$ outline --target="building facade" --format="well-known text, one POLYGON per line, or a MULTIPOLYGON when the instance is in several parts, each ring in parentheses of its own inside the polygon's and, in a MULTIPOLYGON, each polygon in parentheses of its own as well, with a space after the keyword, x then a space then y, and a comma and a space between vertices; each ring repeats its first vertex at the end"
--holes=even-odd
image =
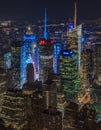
POLYGON ((53 45, 54 41, 51 39, 41 39, 39 43, 39 65, 40 77, 39 75, 40 79, 39 77, 40 81, 42 81, 44 83, 47 79, 49 74, 52 72, 53 72, 53 45))
POLYGON ((60 67, 61 81, 62 91, 63 91, 65 96, 67 100, 74 100, 78 94, 79 89, 80 85, 79 82, 78 67, 77 56, 73 51, 69 50, 65 50, 61 52, 60 57, 60 67))
POLYGON ((26 35, 24 35, 23 44, 21 50, 21 62, 20 67, 21 71, 20 74, 20 78, 21 82, 20 86, 21 90, 23 85, 26 81, 26 67, 28 63, 32 63, 34 67, 34 73, 33 71, 34 75, 34 80, 39 80, 38 76, 39 72, 38 73, 39 69, 39 66, 38 61, 39 63, 38 58, 38 50, 36 42, 36 37, 31 30, 29 26, 27 33, 26 31, 26 35))
POLYGON ((43 128, 42 130, 62 130, 62 113, 56 110, 56 108, 52 107, 47 108, 49 109, 44 110, 42 114, 43 128))

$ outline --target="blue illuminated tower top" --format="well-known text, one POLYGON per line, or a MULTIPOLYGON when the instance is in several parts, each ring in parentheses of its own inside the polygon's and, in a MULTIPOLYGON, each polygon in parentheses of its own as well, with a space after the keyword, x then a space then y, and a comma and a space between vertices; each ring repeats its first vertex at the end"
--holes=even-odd
POLYGON ((47 18, 46 9, 45 7, 44 18, 44 27, 43 38, 47 39, 48 36, 47 31, 47 18))
POLYGON ((24 37, 24 41, 29 40, 34 41, 32 40, 36 40, 36 36, 32 34, 34 33, 31 31, 31 27, 29 25, 27 29, 26 35, 24 35, 23 39, 24 37))

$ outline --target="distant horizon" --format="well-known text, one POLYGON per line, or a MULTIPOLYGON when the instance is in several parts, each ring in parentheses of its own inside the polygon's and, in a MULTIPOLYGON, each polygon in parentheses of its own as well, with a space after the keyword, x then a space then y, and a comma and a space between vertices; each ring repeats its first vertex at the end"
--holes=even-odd
MULTIPOLYGON (((24 23, 22 22, 27 22, 35 24, 43 24, 44 22, 44 18, 40 20, 26 19, 9 19, 5 18, 7 19, 1 19, 0 17, 0 22, 10 21, 13 22, 19 22, 24 23)), ((56 23, 60 23, 65 22, 63 23, 67 22, 68 24, 69 21, 74 22, 74 19, 67 18, 69 19, 64 18, 64 19, 59 20, 61 19, 50 19, 52 20, 48 19, 47 20, 47 24, 49 24, 54 23, 52 24, 56 23)), ((100 21, 101 23, 101 17, 94 19, 77 19, 77 24, 80 24, 82 22, 93 22, 100 21)))
MULTIPOLYGON (((36 21, 34 22, 43 21, 44 20, 44 16, 40 18, 39 19, 37 16, 35 20, 32 16, 32 18, 28 17, 30 18, 22 17, 13 18, 11 17, 0 17, 0 21, 10 21, 8 20, 15 21, 36 21)), ((62 21, 67 20, 67 22, 70 18, 72 20, 75 18, 71 17, 66 17, 68 18, 65 17, 63 18, 47 18, 47 21, 62 21)), ((84 17, 80 18, 77 17, 77 20, 83 20, 92 21, 96 20, 101 19, 101 17, 91 18, 84 18, 86 17, 82 18, 84 17)), ((49 17, 49 16, 48 15, 48 17, 49 17)))

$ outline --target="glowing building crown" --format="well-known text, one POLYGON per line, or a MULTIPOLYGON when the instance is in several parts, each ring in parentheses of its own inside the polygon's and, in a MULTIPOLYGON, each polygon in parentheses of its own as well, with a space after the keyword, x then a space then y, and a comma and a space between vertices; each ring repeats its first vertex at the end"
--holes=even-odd
POLYGON ((31 31, 31 27, 29 26, 28 25, 26 35, 33 35, 33 32, 31 31))

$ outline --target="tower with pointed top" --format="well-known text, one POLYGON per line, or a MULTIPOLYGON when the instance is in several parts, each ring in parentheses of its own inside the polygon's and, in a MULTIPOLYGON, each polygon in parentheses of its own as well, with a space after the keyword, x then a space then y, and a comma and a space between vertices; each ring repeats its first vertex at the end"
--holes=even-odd
POLYGON ((48 38, 47 27, 47 18, 46 9, 45 7, 44 18, 44 27, 43 38, 47 39, 48 38))
POLYGON ((45 8, 44 17, 44 26, 43 37, 40 39, 39 44, 39 77, 40 81, 44 82, 43 83, 47 80, 48 76, 52 71, 53 73, 53 46, 54 42, 53 39, 49 39, 47 31, 47 21, 46 10, 45 8))
POLYGON ((76 0, 74 0, 74 28, 76 28, 77 24, 77 5, 76 0))

